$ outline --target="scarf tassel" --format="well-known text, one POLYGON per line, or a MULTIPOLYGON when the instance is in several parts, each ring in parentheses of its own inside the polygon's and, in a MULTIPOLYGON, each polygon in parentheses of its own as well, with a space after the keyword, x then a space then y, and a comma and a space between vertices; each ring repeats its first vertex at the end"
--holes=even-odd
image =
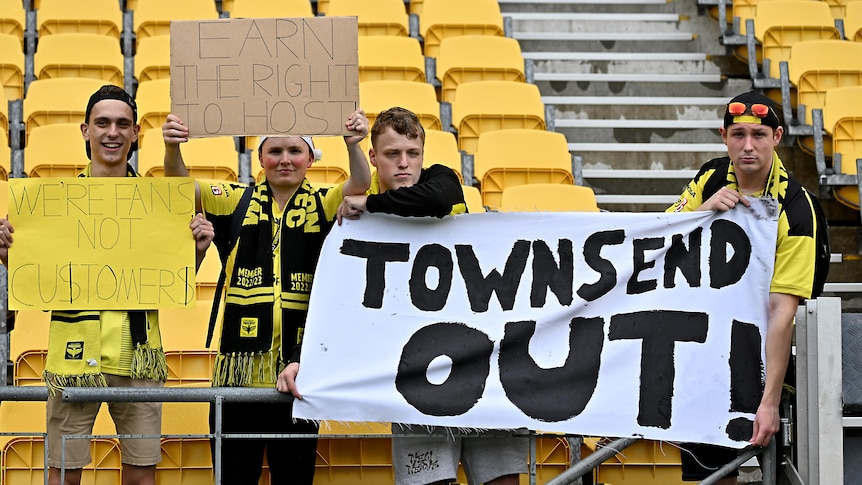
POLYGON ((62 392, 65 387, 107 387, 107 383, 103 374, 99 373, 74 375, 58 375, 47 371, 43 371, 43 379, 51 397, 54 397, 57 393, 62 392))
POLYGON ((156 381, 166 381, 168 374, 167 365, 165 355, 162 348, 153 348, 146 344, 138 344, 133 355, 131 367, 131 377, 134 379, 140 379, 156 381))
POLYGON ((213 375, 213 386, 240 387, 250 387, 256 376, 258 383, 276 382, 277 374, 273 371, 276 367, 276 352, 253 353, 245 352, 236 352, 227 354, 219 354, 214 364, 213 375))

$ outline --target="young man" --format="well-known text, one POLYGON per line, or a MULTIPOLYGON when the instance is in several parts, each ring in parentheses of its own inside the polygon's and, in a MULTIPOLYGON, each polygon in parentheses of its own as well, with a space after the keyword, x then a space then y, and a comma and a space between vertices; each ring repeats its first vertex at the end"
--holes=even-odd
MULTIPOLYGON (((770 98, 753 91, 734 97, 728 105, 720 132, 728 151, 728 157, 709 160, 700 170, 677 201, 667 211, 731 210, 738 204, 749 206, 748 197, 771 197, 777 199, 780 211, 774 271, 770 290, 766 341, 765 388, 754 420, 751 446, 766 446, 779 427, 779 408, 781 393, 790 353, 794 317, 800 300, 811 297, 814 282, 817 222, 811 197, 799 183, 789 175, 775 150, 781 140, 784 130, 770 98), (707 181, 716 176, 721 180, 720 188, 711 196, 704 197, 707 181)), ((685 444, 683 448, 695 454, 683 453, 683 480, 701 480, 737 456, 736 450, 724 448, 685 444)), ((738 471, 716 483, 735 484, 738 471)))
MULTIPOLYGON (((65 461, 62 461, 61 436, 92 434, 93 425, 101 403, 64 403, 58 391, 67 386, 161 387, 167 375, 165 357, 161 344, 157 311, 52 311, 51 316, 47 362, 44 377, 51 394, 47 403, 47 420, 49 484, 60 485, 60 467, 64 468, 65 485, 80 485, 83 467, 91 461, 89 440, 67 440, 65 446, 65 461), (64 359, 67 340, 81 341, 87 334, 101 350, 100 363, 64 359)), ((127 162, 136 146, 138 131, 136 102, 120 87, 105 85, 90 97, 81 129, 87 154, 91 162, 78 177, 139 177, 127 162)), ((160 439, 121 439, 124 485, 155 485, 155 464, 161 461, 160 439)), ((135 402, 118 402, 107 405, 119 434, 157 435, 161 433, 161 403, 135 402)), ((196 243, 197 263, 201 262, 214 236, 213 225, 198 213, 190 225, 196 243)), ((14 230, 5 218, 0 223, 0 260, 6 264, 14 230)))
MULTIPOLYGON (((367 120, 361 109, 351 114, 345 125, 355 134, 344 137, 350 157, 350 176, 347 181, 330 189, 314 189, 306 178, 306 171, 320 155, 309 136, 262 137, 257 155, 265 175, 264 182, 254 187, 247 208, 237 208, 246 188, 242 184, 196 184, 196 203, 214 224, 217 236, 215 242, 221 254, 229 253, 225 270, 228 277, 218 354, 213 377, 213 386, 261 387, 274 388, 301 398, 292 383, 299 371, 300 350, 315 267, 324 239, 333 223, 343 195, 364 193, 370 185, 370 168, 358 143, 369 133, 367 120), (243 223, 234 245, 229 240, 232 215, 242 209, 243 223)), ((224 484, 257 484, 261 474, 263 457, 266 451, 272 484, 313 484, 317 439, 244 439, 223 441, 222 474, 224 484)), ((319 428, 314 422, 292 421, 292 404, 228 403, 223 408, 223 433, 281 433, 316 434, 319 428)), ((165 172, 167 176, 187 175, 178 144, 187 141, 188 131, 179 118, 170 114, 162 130, 166 146, 165 172)))
MULTIPOLYGON (((433 216, 438 218, 467 212, 461 185, 456 173, 444 165, 433 165, 423 170, 425 132, 416 115, 406 109, 395 107, 381 113, 376 120, 371 135, 370 161, 377 170, 372 179, 372 186, 366 195, 346 196, 339 210, 339 223, 343 218, 356 219, 364 212, 379 212, 405 216, 433 216)), ((456 479, 459 461, 462 463, 470 484, 513 485, 519 483, 518 474, 527 472, 526 459, 529 452, 527 439, 509 437, 509 433, 489 431, 478 437, 454 438, 433 436, 392 438, 393 464, 396 482, 400 485, 448 484, 456 479), (423 454, 438 464, 437 468, 412 466, 410 457, 423 454)), ((393 424, 393 434, 459 434, 458 430, 445 428, 429 429, 423 426, 403 427, 393 424)))

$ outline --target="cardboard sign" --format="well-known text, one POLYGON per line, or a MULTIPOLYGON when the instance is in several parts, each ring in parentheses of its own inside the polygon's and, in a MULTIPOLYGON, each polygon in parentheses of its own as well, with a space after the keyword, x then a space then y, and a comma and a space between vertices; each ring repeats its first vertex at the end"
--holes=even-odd
POLYGON ((468 428, 520 428, 598 436, 642 436, 650 439, 703 442, 742 448, 747 444, 760 397, 769 292, 777 234, 777 205, 774 200, 751 199, 751 209, 741 205, 725 213, 482 213, 436 219, 363 214, 362 219, 335 226, 325 242, 314 279, 297 383, 304 400, 294 402, 294 417, 326 420, 395 422, 468 428))
POLYGON ((201 21, 172 21, 171 26, 171 111, 185 121, 193 137, 233 135, 349 135, 344 124, 347 118, 359 105, 358 68, 358 26, 356 17, 316 17, 305 18, 226 19, 201 21))
POLYGON ((135 310, 193 306, 195 301, 195 243, 188 225, 194 213, 194 180, 187 178, 89 178, 53 178, 13 179, 9 181, 9 220, 15 230, 13 244, 9 251, 9 308, 19 310, 135 310))

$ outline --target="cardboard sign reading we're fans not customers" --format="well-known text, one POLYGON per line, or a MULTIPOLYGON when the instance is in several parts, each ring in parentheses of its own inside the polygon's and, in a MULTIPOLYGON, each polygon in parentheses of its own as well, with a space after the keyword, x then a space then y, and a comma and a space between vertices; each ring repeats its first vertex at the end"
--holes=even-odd
POLYGON ((359 105, 358 73, 358 26, 356 17, 317 17, 312 18, 225 19, 201 21, 175 21, 171 23, 171 111, 185 121, 192 137, 236 135, 348 135, 344 122, 359 105))

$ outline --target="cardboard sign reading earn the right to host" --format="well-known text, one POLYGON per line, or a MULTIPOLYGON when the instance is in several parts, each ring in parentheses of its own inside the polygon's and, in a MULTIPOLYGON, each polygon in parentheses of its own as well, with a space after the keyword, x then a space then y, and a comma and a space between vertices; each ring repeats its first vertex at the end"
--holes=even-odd
POLYGON ((236 135, 348 135, 343 121, 358 107, 358 26, 356 17, 316 17, 305 18, 225 19, 201 21, 175 21, 171 23, 171 111, 185 121, 193 137, 236 135))

